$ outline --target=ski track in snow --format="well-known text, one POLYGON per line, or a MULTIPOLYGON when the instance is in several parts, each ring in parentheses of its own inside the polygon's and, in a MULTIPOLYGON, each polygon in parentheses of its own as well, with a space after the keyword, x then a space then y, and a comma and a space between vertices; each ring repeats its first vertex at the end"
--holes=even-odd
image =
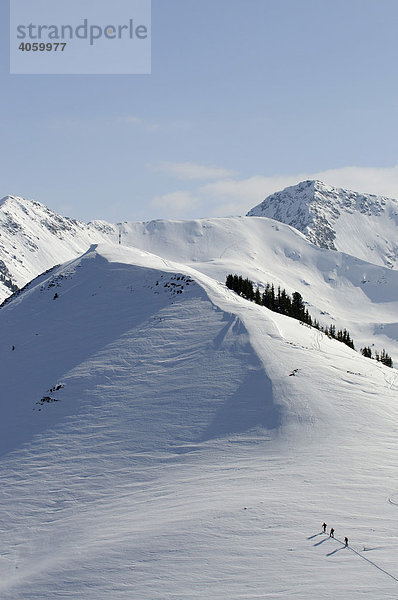
MULTIPOLYGON (((329 557, 333 556, 339 552, 343 550, 351 551, 364 560, 370 564, 389 577, 398 582, 398 578, 389 572, 384 569, 379 565, 372 561, 366 557, 359 551, 355 550, 352 546, 348 545, 346 546, 344 542, 336 537, 332 537, 328 536, 323 538, 320 542, 315 543, 314 546, 319 546, 325 542, 329 540, 331 542, 337 541, 341 545, 338 548, 327 553, 326 556, 329 557)), ((319 535, 328 535, 321 533, 309 537, 308 539, 312 539, 319 535)), ((366 551, 365 547, 362 551, 366 551)))

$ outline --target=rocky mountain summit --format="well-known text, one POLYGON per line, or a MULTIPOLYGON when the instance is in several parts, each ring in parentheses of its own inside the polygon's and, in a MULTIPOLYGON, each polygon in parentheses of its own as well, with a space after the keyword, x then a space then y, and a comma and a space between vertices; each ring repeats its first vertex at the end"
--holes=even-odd
POLYGON ((86 251, 91 244, 111 240, 113 235, 117 239, 117 227, 101 221, 95 221, 88 224, 66 217, 60 216, 39 202, 14 196, 7 196, 0 201, 0 301, 6 297, 16 289, 24 285, 39 274, 56 264, 62 263, 73 258, 86 251))
POLYGON ((247 216, 255 216, 268 217, 287 224, 302 232, 310 242, 320 247, 341 251, 375 264, 396 268, 398 257, 398 201, 388 198, 329 186, 317 180, 308 180, 270 195, 260 204, 250 210, 247 216))

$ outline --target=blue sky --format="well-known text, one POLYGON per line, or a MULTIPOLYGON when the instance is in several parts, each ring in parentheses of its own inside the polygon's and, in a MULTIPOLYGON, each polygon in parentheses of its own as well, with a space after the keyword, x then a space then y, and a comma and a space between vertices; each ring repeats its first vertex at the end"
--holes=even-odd
POLYGON ((396 75, 398 52, 398 1, 389 0, 152 0, 152 75, 43 75, 9 75, 8 27, 9 17, 7 3, 1 3, 0 16, 3 50, 0 61, 1 196, 12 194, 37 199, 62 214, 85 220, 100 218, 111 221, 216 216, 243 214, 270 193, 306 178, 317 177, 335 185, 398 197, 398 79, 396 75))

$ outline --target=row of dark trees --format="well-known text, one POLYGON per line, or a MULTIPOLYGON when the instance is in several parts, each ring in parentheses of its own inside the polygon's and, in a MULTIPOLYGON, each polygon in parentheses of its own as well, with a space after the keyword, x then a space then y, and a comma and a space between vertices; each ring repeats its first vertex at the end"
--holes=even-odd
POLYGON ((279 287, 276 292, 274 285, 267 282, 261 295, 259 288, 254 289, 252 282, 247 278, 245 279, 241 276, 229 274, 226 279, 226 286, 231 289, 243 297, 266 307, 275 312, 289 316, 302 321, 310 325, 314 324, 308 311, 305 307, 302 297, 299 292, 294 292, 292 297, 283 289, 279 287))
MULTIPOLYGON (((327 327, 321 326, 318 321, 312 318, 305 306, 304 300, 299 292, 294 292, 291 297, 285 290, 278 287, 276 290, 273 283, 265 283, 264 290, 261 294, 259 287, 254 288, 253 283, 248 279, 238 275, 228 274, 226 280, 226 286, 244 298, 266 307, 271 310, 298 320, 315 328, 332 338, 337 340, 345 344, 350 348, 355 349, 354 343, 347 329, 337 330, 334 324, 327 327)), ((371 349, 368 347, 361 349, 362 355, 373 358, 392 368, 393 364, 391 359, 384 349, 373 357, 371 349)))
POLYGON ((361 353, 366 357, 371 358, 386 365, 386 366, 393 367, 393 363, 392 359, 384 349, 383 348, 381 352, 376 351, 372 355, 372 349, 368 346, 369 347, 361 348, 361 353))
POLYGON ((330 325, 329 328, 325 328, 319 327, 317 328, 325 333, 330 337, 344 343, 351 348, 355 350, 354 343, 350 336, 349 332, 345 329, 336 331, 336 327, 334 325, 330 325))

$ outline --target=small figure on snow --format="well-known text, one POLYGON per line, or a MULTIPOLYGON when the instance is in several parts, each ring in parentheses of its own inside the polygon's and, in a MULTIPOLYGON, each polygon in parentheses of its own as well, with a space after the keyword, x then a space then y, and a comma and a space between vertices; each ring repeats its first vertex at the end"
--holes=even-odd
POLYGON ((334 531, 335 531, 333 527, 330 529, 330 533, 329 536, 333 538, 334 538, 334 531))
POLYGON ((324 534, 325 533, 326 533, 327 524, 324 522, 322 526, 324 534))
POLYGON ((345 545, 347 548, 348 546, 348 539, 347 535, 344 539, 345 545))
POLYGON ((12 351, 16 350, 15 349, 15 347, 13 344, 12 346, 12 351))

